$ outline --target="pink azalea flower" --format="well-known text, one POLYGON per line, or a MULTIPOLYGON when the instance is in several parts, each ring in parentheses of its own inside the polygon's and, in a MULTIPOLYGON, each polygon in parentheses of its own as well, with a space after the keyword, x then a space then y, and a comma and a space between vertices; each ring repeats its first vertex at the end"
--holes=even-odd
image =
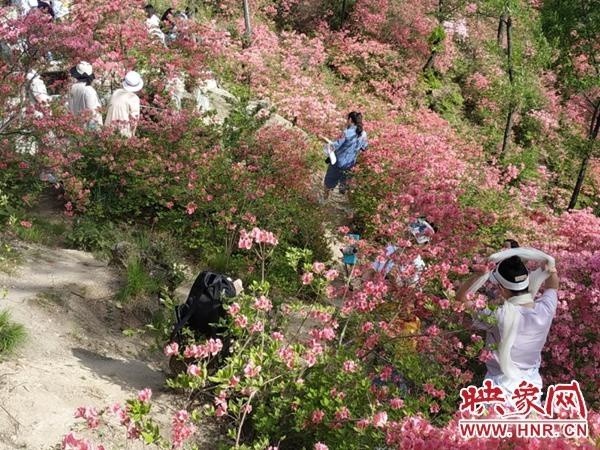
POLYGON ((165 356, 173 356, 178 355, 179 351, 179 346, 177 342, 172 342, 164 347, 164 352, 165 356))
POLYGON ((301 278, 302 282, 303 285, 307 285, 311 284, 314 278, 314 275, 310 272, 305 272, 302 276, 301 278))
POLYGON ((339 274, 337 270, 333 269, 331 269, 326 272, 325 272, 324 276, 328 281, 332 281, 337 278, 339 274))
POLYGON ((325 414, 322 410, 318 409, 314 411, 313 412, 311 416, 311 420, 313 424, 317 424, 321 423, 325 415, 325 414))
POLYGON ((28 221, 24 220, 22 220, 21 222, 20 220, 20 225, 23 227, 28 229, 32 227, 32 223, 28 221))
POLYGON ((253 378, 259 374, 261 370, 261 366, 255 366, 253 362, 250 362, 245 366, 244 371, 245 376, 249 378, 253 378))
POLYGON ((363 418, 358 421, 356 425, 359 430, 363 430, 367 428, 370 424, 370 420, 365 418, 363 418))
POLYGON ((146 403, 150 401, 152 394, 152 392, 150 388, 146 388, 138 392, 138 400, 144 403, 146 403))
POLYGON ((388 418, 387 413, 384 411, 380 411, 375 414, 373 418, 373 425, 377 428, 383 428, 386 426, 388 418))
POLYGON ((316 442, 314 446, 314 450, 328 450, 328 446, 320 442, 316 442))
POLYGON ((94 429, 99 426, 99 422, 98 411, 93 407, 89 407, 78 407, 74 415, 75 418, 82 418, 86 420, 87 424, 90 429, 94 429))
POLYGON ((61 444, 61 450, 104 450, 104 447, 101 445, 96 446, 86 439, 80 439, 76 438, 74 434, 71 432, 64 437, 61 444))
POLYGON ((210 355, 214 356, 221 351, 223 347, 223 342, 219 339, 214 339, 212 338, 207 341, 206 346, 207 351, 210 355))
POLYGON ((279 342, 283 341, 284 337, 284 335, 280 332, 274 331, 276 332, 271 333, 271 335, 272 339, 279 342))
POLYGON ((228 310, 230 315, 234 317, 240 312, 241 308, 239 304, 237 303, 233 303, 229 308, 228 310))
POLYGON ((189 215, 193 215, 197 208, 197 205, 194 203, 196 202, 189 202, 186 206, 186 213, 189 215))
POLYGON ((248 320, 246 316, 244 315, 240 315, 236 317, 235 318, 234 323, 236 324, 235 325, 241 328, 245 328, 247 326, 248 322, 248 320))
POLYGON ((350 412, 347 407, 344 406, 342 407, 336 411, 334 416, 337 421, 344 421, 350 418, 350 412))
POLYGON ((259 298, 255 300, 254 305, 256 309, 263 311, 268 311, 272 309, 272 304, 270 300, 264 296, 260 296, 259 298))
POLYGON ((404 400, 398 397, 395 397, 390 400, 390 405, 392 408, 393 409, 401 409, 404 405, 404 400))
POLYGON ((494 355, 492 351, 488 349, 483 349, 480 354, 479 356, 479 360, 484 363, 485 363, 489 361, 494 358, 494 355))
POLYGON ((191 364, 193 365, 189 365, 187 369, 187 374, 191 376, 196 377, 200 375, 202 371, 201 370, 197 365, 191 364))
POLYGON ((317 275, 318 274, 322 273, 325 269, 325 264, 321 262, 314 262, 312 267, 313 273, 314 271, 317 275))
POLYGON ((484 298, 480 296, 475 300, 475 301, 474 305, 476 309, 484 309, 486 306, 486 302, 484 298))
POLYGON ((188 412, 184 410, 180 410, 173 416, 171 424, 171 439, 174 448, 180 448, 186 440, 187 440, 196 432, 196 428, 193 424, 189 423, 189 416, 188 412))
POLYGON ((356 371, 357 367, 357 363, 351 360, 348 360, 343 363, 343 370, 348 373, 352 373, 356 371))
POLYGON ((252 325, 249 330, 252 334, 262 333, 264 330, 264 325, 262 321, 258 321, 253 324, 252 325))

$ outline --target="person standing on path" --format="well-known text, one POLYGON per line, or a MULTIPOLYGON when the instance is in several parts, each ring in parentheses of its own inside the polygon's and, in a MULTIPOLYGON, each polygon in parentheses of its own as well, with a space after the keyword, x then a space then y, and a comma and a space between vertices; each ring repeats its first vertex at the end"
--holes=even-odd
POLYGON ((353 111, 348 114, 346 127, 341 136, 335 141, 327 144, 328 150, 334 154, 334 157, 327 158, 329 163, 324 181, 324 200, 327 200, 331 191, 339 184, 340 186, 340 193, 345 194, 347 187, 346 185, 350 170, 354 167, 359 153, 368 147, 367 135, 363 128, 362 113, 353 111))
POLYGON ((70 70, 70 74, 77 80, 72 86, 69 92, 68 101, 69 110, 74 116, 78 116, 91 113, 91 117, 85 127, 89 130, 95 130, 100 128, 103 123, 102 116, 99 111, 101 106, 97 93, 92 84, 94 78, 92 64, 82 61, 70 70))
POLYGON ((140 99, 136 93, 142 89, 144 83, 139 73, 134 71, 130 71, 126 75, 122 83, 122 88, 118 89, 113 93, 109 103, 105 124, 108 126, 115 126, 123 137, 129 138, 135 135, 140 113, 140 99))

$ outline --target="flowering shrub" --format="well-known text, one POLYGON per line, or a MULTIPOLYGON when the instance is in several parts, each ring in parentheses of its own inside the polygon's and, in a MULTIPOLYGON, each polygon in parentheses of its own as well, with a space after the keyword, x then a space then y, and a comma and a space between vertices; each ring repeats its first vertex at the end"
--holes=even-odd
MULTIPOLYGON (((252 3, 253 37, 249 47, 238 40, 243 31, 239 1, 211 2, 217 21, 181 21, 179 38, 168 49, 149 37, 143 21, 142 2, 76 0, 69 20, 54 23, 37 11, 23 19, 5 15, 0 34, 8 49, 0 66, 0 117, 0 219, 27 229, 33 223, 19 216, 18 206, 29 205, 40 187, 39 171, 51 170, 64 184, 66 216, 80 215, 89 220, 146 224, 176 236, 188 249, 199 249, 203 264, 224 256, 227 268, 247 278, 250 290, 227 305, 229 335, 203 342, 167 343, 164 355, 179 358, 186 368, 169 383, 203 400, 173 414, 170 433, 162 434, 150 417, 150 391, 143 391, 124 406, 78 408, 75 415, 93 429, 113 427, 128 437, 170 448, 193 440, 202 416, 215 416, 228 432, 228 446, 334 448, 453 446, 457 448, 517 448, 591 446, 591 442, 461 441, 457 434, 455 413, 459 387, 480 381, 490 353, 481 336, 465 326, 469 307, 455 299, 455 290, 477 258, 498 248, 507 233, 557 256, 564 290, 543 358, 545 383, 579 378, 589 405, 598 407, 598 362, 599 220, 589 211, 559 214, 563 186, 571 182, 572 155, 563 148, 575 150, 595 113, 586 97, 598 97, 595 87, 562 92, 556 72, 548 72, 544 57, 548 52, 537 21, 538 2, 520 3, 513 13, 515 82, 508 79, 502 42, 496 42, 498 2, 457 3, 452 17, 440 17, 439 2, 370 0, 353 1, 347 28, 330 30, 338 10, 317 0, 252 3), (314 199, 312 137, 295 128, 264 124, 264 116, 249 117, 242 99, 222 127, 210 126, 189 107, 171 111, 169 86, 176 76, 192 87, 210 67, 242 94, 267 98, 278 111, 310 134, 337 135, 346 109, 362 109, 371 141, 353 172, 351 200, 355 215, 351 231, 360 231, 359 262, 345 278, 329 261, 323 216, 314 199), (125 71, 134 68, 144 74, 143 111, 136 137, 125 141, 107 131, 89 135, 57 102, 35 107, 23 94, 29 68, 47 69, 50 63, 36 56, 49 51, 68 66, 83 58, 91 61, 99 78, 116 85, 125 71), (408 222, 423 215, 439 228, 426 246, 417 246, 405 230, 408 222), (517 144, 502 162, 494 158, 509 105, 516 110, 509 138, 517 144), (402 249, 389 258, 394 266, 388 278, 371 270, 373 260, 385 261, 388 243, 402 249), (438 52, 434 73, 420 74, 433 45, 438 52), (311 26, 312 35, 289 30, 289 24, 299 31, 311 26), (425 262, 423 270, 415 267, 417 256, 425 262)), ((577 52, 573 64, 574 74, 590 74, 592 60, 577 52)), ((94 448, 92 443, 69 434, 62 445, 66 448, 94 448)), ((589 416, 593 439, 598 440, 598 414, 589 416)), ((474 309, 486 307, 484 297, 475 297, 474 309)), ((49 88, 65 89, 61 80, 49 88)))

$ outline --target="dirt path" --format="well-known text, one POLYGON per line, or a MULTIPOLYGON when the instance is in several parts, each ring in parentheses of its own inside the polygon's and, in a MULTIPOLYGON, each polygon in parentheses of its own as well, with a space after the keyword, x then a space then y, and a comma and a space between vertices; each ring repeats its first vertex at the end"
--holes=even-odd
MULTIPOLYGON (((177 407, 178 399, 163 389, 164 374, 159 366, 149 356, 141 340, 123 336, 122 329, 129 326, 127 317, 109 301, 117 283, 117 276, 88 253, 73 250, 51 249, 36 246, 22 249, 23 263, 11 277, 0 273, 0 288, 7 288, 7 297, 0 299, 0 307, 10 309, 14 321, 24 324, 28 334, 26 342, 11 356, 0 362, 0 450, 18 449, 43 450, 54 448, 75 423, 73 413, 78 406, 89 405, 100 407, 124 400, 142 388, 149 387, 153 390, 155 403, 153 407, 161 422, 167 423, 170 412, 177 407)), ((107 435, 106 448, 116 448, 107 435)), ((122 443, 124 434, 114 439, 122 443)))

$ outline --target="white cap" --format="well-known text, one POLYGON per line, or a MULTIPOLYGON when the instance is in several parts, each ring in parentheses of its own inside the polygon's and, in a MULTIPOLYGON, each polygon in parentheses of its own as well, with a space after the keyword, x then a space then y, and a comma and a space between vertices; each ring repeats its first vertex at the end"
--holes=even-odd
POLYGON ((93 72, 93 69, 91 64, 85 61, 80 61, 76 66, 76 70, 80 75, 84 75, 91 76, 93 72))
POLYGON ((144 83, 139 73, 135 71, 131 71, 126 74, 122 84, 124 89, 130 92, 136 92, 142 89, 144 83))

